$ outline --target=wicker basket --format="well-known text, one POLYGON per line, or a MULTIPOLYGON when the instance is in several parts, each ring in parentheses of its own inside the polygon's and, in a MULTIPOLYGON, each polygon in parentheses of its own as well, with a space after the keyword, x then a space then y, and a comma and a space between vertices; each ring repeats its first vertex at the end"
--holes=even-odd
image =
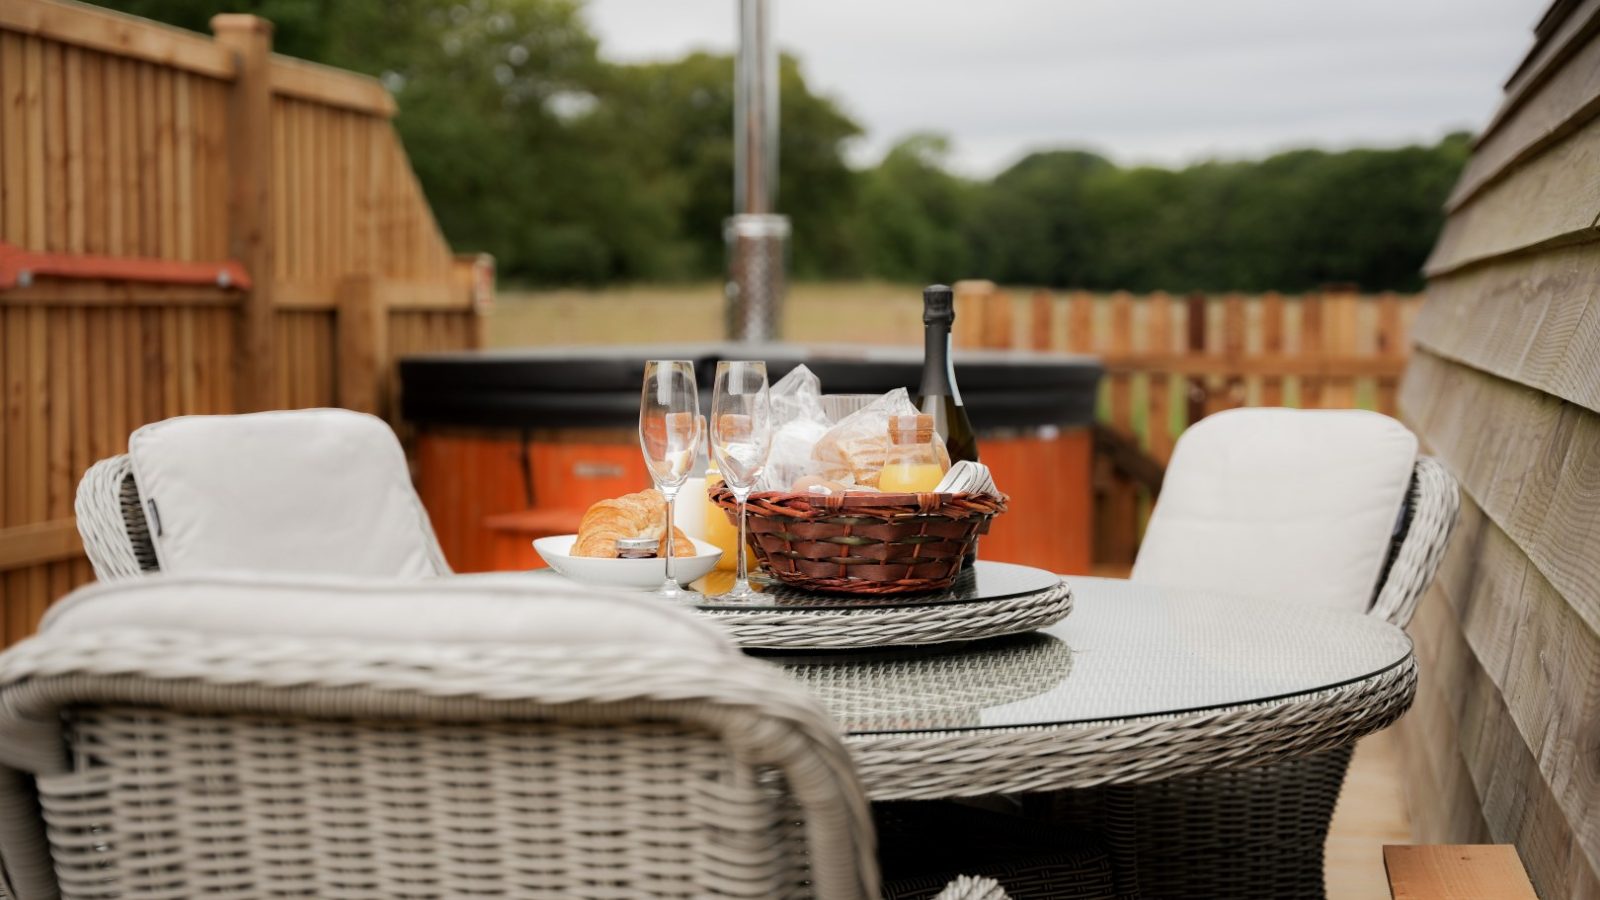
MULTIPOLYGON (((807 590, 876 595, 939 590, 950 586, 979 536, 987 532, 993 518, 1008 509, 1006 496, 965 493, 859 493, 829 496, 783 492, 757 492, 748 497, 748 532, 756 556, 773 576, 788 585, 807 590)), ((736 500, 726 485, 711 489, 711 497, 737 526, 736 500)))

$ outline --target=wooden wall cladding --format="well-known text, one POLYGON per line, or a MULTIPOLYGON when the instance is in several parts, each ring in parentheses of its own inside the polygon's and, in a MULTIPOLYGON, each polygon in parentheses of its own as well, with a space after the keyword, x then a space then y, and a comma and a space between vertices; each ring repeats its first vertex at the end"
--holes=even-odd
POLYGON ((1572 301, 1600 294, 1600 256, 1592 245, 1578 244, 1437 280, 1430 286, 1429 297, 1415 324, 1415 342, 1435 354, 1540 390, 1595 411, 1600 410, 1600 303, 1572 301))
POLYGON ((353 397, 361 408, 386 411, 391 350, 456 349, 477 345, 477 305, 435 223, 390 121, 395 105, 378 81, 273 55, 257 19, 230 17, 215 39, 91 7, 43 0, 0 1, 0 240, 17 252, 62 254, 69 260, 111 259, 153 272, 164 262, 245 262, 251 287, 98 280, 45 274, 0 288, 0 646, 27 636, 48 604, 92 576, 76 532, 72 501, 80 474, 96 460, 125 451, 127 435, 140 425, 176 415, 332 405, 353 397), (352 329, 342 318, 338 298, 350 283, 360 283, 383 328, 352 329), (262 346, 271 364, 257 369, 242 362, 262 346), (247 191, 263 192, 258 205, 238 202, 247 191), (267 136, 243 155, 241 141, 267 136), (240 121, 253 108, 260 121, 240 121))
POLYGON ((1462 524, 1411 629, 1424 670, 1416 706, 1402 722, 1414 829, 1421 842, 1515 842, 1542 897, 1600 897, 1600 628, 1600 300, 1600 0, 1563 1, 1539 24, 1537 45, 1508 84, 1506 102, 1484 133, 1448 204, 1449 220, 1430 260, 1427 300, 1413 327, 1416 346, 1399 397, 1404 418, 1460 480, 1463 492, 1462 524))

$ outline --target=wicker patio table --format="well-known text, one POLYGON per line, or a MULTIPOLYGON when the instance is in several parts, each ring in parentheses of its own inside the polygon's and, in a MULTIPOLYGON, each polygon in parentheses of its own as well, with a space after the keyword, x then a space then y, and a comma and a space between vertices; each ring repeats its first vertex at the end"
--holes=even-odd
POLYGON ((866 789, 873 800, 921 800, 1054 792, 1054 808, 1093 797, 1091 815, 1072 822, 1096 821, 1107 837, 1125 895, 1137 896, 1139 885, 1184 883, 1186 896, 1221 895, 1252 879, 1251 862, 1306 870, 1307 894, 1320 895, 1323 838, 1350 747, 1358 738, 1393 723, 1412 703, 1417 678, 1410 640, 1403 630, 1375 616, 1253 601, 1125 581, 1074 576, 1068 579, 1076 601, 1071 615, 1042 631, 962 645, 804 656, 764 654, 816 693, 841 724, 866 789), (1178 854, 1145 823, 1153 815, 1170 817, 1169 829, 1214 829, 1215 836, 1182 841, 1192 851, 1178 854), (1134 785, 1163 784, 1156 794, 1134 785))

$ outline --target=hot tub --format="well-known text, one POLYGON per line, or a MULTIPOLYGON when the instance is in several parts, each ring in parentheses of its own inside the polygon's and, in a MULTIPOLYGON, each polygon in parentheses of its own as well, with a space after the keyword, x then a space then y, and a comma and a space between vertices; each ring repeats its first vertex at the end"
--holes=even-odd
MULTIPOLYGON (((716 364, 720 359, 764 359, 773 382, 802 362, 816 373, 827 393, 879 393, 901 386, 916 391, 921 369, 921 349, 830 345, 706 343, 541 350, 479 351, 411 356, 400 361, 402 417, 409 423, 418 487, 451 564, 458 572, 532 568, 541 564, 528 543, 535 536, 573 532, 589 503, 650 486, 637 441, 639 393, 646 359, 688 359, 695 362, 706 411, 716 364)), ((1092 358, 1006 351, 957 351, 954 362, 964 401, 980 439, 980 455, 1013 503, 981 543, 981 558, 1027 564, 1067 573, 1088 572, 1091 544, 1091 432, 1100 365, 1092 358)))

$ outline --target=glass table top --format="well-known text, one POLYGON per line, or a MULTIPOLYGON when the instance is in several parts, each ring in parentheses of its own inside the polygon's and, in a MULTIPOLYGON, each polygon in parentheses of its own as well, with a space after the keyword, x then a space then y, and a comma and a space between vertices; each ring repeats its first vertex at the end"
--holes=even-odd
POLYGON ((1372 616, 1234 598, 1108 579, 1070 576, 1075 602, 1071 615, 1042 631, 962 645, 826 654, 758 654, 815 692, 850 735, 1042 726, 1184 712, 1278 699, 1359 681, 1404 662, 1411 654, 1411 642, 1402 630, 1372 616))

